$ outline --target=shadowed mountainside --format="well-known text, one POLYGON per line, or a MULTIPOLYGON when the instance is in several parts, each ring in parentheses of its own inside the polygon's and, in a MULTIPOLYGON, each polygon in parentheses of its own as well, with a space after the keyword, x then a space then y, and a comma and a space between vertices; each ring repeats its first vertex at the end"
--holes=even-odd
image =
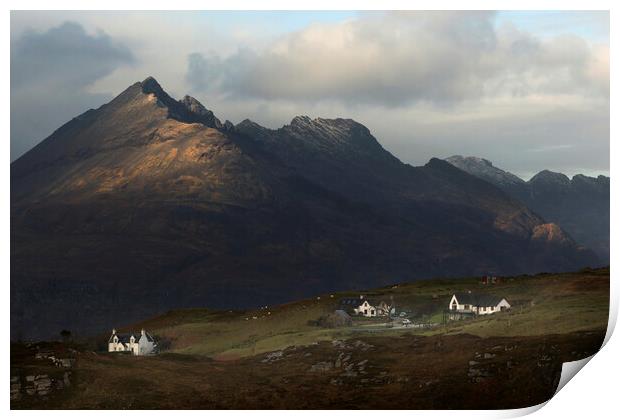
POLYGON ((383 149, 366 127, 352 120, 297 117, 279 130, 267 129, 247 120, 235 126, 222 122, 191 96, 178 101, 168 96, 152 77, 129 87, 111 102, 73 119, 11 165, 11 336, 48 336, 63 328, 84 332, 98 330, 177 307, 255 307, 338 289, 369 287, 405 280, 442 276, 570 270, 599 263, 593 253, 579 246, 557 226, 550 224, 491 184, 436 158, 421 168, 408 166, 383 149))
POLYGON ((579 243, 593 250, 604 263, 609 263, 610 225, 610 178, 601 175, 596 178, 583 175, 575 175, 571 180, 564 174, 543 170, 526 182, 519 177, 495 167, 489 160, 473 157, 452 156, 446 160, 464 171, 488 181, 522 202, 535 212, 547 220, 558 224, 579 243))

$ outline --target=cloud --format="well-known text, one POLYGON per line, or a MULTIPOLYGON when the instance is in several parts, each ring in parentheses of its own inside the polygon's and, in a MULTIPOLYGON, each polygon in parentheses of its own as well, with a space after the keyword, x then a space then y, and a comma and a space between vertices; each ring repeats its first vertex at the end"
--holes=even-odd
POLYGON ((311 102, 333 100, 349 104, 369 104, 390 107, 400 107, 422 102, 443 106, 451 106, 465 101, 497 96, 558 95, 609 96, 609 72, 608 47, 594 47, 578 36, 571 35, 540 39, 509 25, 495 26, 495 14, 490 12, 397 12, 363 17, 338 23, 317 24, 282 37, 263 50, 245 48, 227 56, 195 52, 189 55, 186 79, 194 91, 229 95, 233 97, 311 102))
POLYGON ((540 153, 553 152, 567 149, 571 149, 575 147, 574 145, 566 144, 561 144, 557 145, 551 145, 531 148, 526 150, 527 152, 540 153))
POLYGON ((110 74, 120 67, 133 64, 135 60, 130 50, 101 31, 93 35, 87 33, 79 23, 67 22, 43 32, 27 31, 11 41, 11 159, 16 158, 65 122, 89 108, 100 106, 110 95, 88 93, 88 87, 98 80, 110 74))
POLYGON ((249 118, 274 129, 290 121, 294 115, 353 118, 366 125, 386 148, 408 164, 425 164, 429 158, 458 154, 484 156, 503 168, 519 174, 530 174, 545 168, 571 174, 584 171, 590 174, 609 171, 609 61, 608 26, 598 24, 608 20, 608 13, 598 13, 594 22, 583 12, 546 13, 542 12, 424 12, 398 13, 366 12, 329 19, 304 17, 304 29, 298 21, 300 14, 282 13, 267 22, 260 12, 230 12, 225 16, 208 12, 143 12, 20 11, 11 13, 11 154, 14 159, 71 118, 104 103, 136 81, 152 74, 175 98, 187 94, 195 96, 221 118, 237 122, 249 118), (573 148, 556 148, 569 143, 573 148), (540 147, 540 153, 527 152, 540 147))

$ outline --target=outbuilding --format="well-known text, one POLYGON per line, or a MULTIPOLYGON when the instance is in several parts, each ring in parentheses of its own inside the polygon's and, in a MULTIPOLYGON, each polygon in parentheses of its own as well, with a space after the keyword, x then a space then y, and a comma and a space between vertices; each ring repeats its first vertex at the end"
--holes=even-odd
POLYGON ((477 315, 486 315, 509 310, 511 306, 505 298, 486 294, 475 293, 471 292, 457 293, 453 294, 449 304, 448 310, 451 312, 462 313, 469 313, 477 315))
POLYGON ((143 329, 142 329, 140 334, 130 333, 118 333, 114 328, 108 342, 108 352, 129 352, 137 356, 147 355, 154 353, 156 345, 154 338, 143 329))

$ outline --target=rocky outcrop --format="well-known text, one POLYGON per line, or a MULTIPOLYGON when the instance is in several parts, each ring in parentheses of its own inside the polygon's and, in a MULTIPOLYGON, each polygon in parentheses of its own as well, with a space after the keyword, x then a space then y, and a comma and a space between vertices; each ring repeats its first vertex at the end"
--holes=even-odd
POLYGON ((76 359, 77 352, 73 349, 53 344, 41 345, 28 343, 20 346, 19 361, 11 359, 10 398, 12 402, 19 402, 26 399, 33 399, 48 400, 72 385, 72 374, 76 359))

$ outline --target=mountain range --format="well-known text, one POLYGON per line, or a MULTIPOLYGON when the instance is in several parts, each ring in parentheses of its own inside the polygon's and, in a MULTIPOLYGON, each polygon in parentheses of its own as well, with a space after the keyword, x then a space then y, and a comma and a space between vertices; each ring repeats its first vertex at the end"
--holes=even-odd
POLYGON ((337 290, 357 289, 431 277, 568 271, 601 263, 594 253, 573 240, 560 226, 549 222, 499 187, 437 158, 418 168, 403 163, 383 148, 366 127, 352 120, 297 117, 276 131, 246 120, 236 125, 220 119, 189 95, 179 101, 170 97, 153 77, 132 85, 110 102, 72 119, 11 165, 11 337, 46 337, 66 328, 79 333, 102 331, 176 307, 204 307, 225 308, 256 307, 337 290))
POLYGON ((496 167, 488 160, 475 157, 466 157, 455 155, 445 160, 463 170, 495 185, 514 198, 521 201, 529 208, 549 222, 554 222, 560 226, 579 243, 593 250, 604 263, 608 264, 610 260, 610 178, 602 175, 595 178, 579 174, 569 179, 565 174, 544 170, 540 172, 527 181, 496 167))

